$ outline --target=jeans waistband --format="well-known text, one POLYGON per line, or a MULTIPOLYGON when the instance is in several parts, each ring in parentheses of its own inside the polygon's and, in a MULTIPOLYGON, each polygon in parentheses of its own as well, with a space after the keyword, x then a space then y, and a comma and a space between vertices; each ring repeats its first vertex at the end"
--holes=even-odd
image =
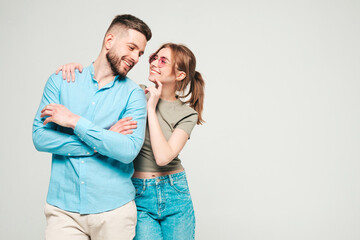
POLYGON ((186 177, 186 175, 185 171, 182 171, 182 172, 171 174, 163 176, 156 177, 154 178, 148 179, 132 178, 132 181, 135 183, 139 183, 147 185, 155 185, 159 183, 160 182, 168 182, 172 183, 172 181, 177 180, 177 179, 186 177))

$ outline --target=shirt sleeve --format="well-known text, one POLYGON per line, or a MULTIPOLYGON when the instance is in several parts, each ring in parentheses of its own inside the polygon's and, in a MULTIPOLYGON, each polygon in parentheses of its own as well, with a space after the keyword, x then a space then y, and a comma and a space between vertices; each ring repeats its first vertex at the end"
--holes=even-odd
POLYGON ((175 126, 175 128, 179 128, 185 131, 189 136, 189 139, 191 134, 191 133, 193 129, 196 124, 198 119, 198 115, 196 112, 185 117, 178 122, 175 126))
POLYGON ((126 108, 122 118, 130 116, 132 117, 132 121, 137 121, 137 128, 133 130, 132 134, 125 135, 104 129, 98 126, 85 118, 81 117, 76 125, 74 133, 94 150, 95 150, 102 155, 112 158, 127 164, 132 162, 138 154, 143 144, 145 133, 147 111, 146 108, 146 99, 143 90, 137 88, 132 91, 127 102, 126 108))
POLYGON ((59 126, 53 123, 49 123, 44 126, 43 123, 45 119, 40 117, 42 109, 47 105, 51 103, 55 103, 59 104, 60 100, 60 90, 59 86, 54 79, 53 74, 48 80, 45 86, 43 94, 40 105, 36 114, 33 124, 32 136, 34 145, 38 151, 49 152, 55 154, 67 156, 88 156, 94 154, 94 151, 76 136, 72 134, 69 134, 59 131, 59 126))

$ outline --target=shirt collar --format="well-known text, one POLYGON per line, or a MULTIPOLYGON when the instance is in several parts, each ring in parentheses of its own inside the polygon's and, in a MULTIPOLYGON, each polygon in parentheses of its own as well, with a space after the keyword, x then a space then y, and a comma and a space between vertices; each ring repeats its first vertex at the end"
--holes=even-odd
MULTIPOLYGON (((103 89, 106 88, 110 88, 114 86, 115 81, 119 80, 119 81, 127 78, 128 77, 122 78, 120 78, 119 75, 116 75, 114 78, 114 80, 103 87, 103 89)), ((88 67, 90 75, 93 81, 97 82, 94 77, 94 62, 92 62, 88 67)))

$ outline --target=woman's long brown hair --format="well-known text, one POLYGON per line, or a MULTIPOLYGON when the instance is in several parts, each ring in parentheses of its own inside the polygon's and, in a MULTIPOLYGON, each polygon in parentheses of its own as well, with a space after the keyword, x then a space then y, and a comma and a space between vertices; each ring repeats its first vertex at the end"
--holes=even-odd
POLYGON ((186 98, 190 96, 188 100, 184 102, 188 104, 198 113, 198 119, 197 124, 201 124, 205 122, 202 117, 203 106, 204 98, 204 92, 205 84, 201 74, 196 70, 196 60, 195 56, 189 48, 181 44, 167 43, 161 46, 155 53, 156 55, 162 48, 171 48, 172 56, 175 62, 174 66, 174 70, 182 71, 185 72, 186 76, 182 81, 177 81, 176 87, 176 91, 180 93, 179 98, 186 98), (185 91, 189 85, 187 94, 185 91))

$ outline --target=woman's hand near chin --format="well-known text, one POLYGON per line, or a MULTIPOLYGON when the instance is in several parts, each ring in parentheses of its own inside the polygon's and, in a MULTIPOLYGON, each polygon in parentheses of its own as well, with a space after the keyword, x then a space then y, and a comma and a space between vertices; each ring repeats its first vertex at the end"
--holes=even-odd
POLYGON ((160 97, 162 92, 162 83, 158 80, 156 79, 154 80, 155 86, 149 87, 145 89, 145 94, 149 92, 150 94, 149 101, 148 99, 147 106, 148 110, 155 110, 160 97))

